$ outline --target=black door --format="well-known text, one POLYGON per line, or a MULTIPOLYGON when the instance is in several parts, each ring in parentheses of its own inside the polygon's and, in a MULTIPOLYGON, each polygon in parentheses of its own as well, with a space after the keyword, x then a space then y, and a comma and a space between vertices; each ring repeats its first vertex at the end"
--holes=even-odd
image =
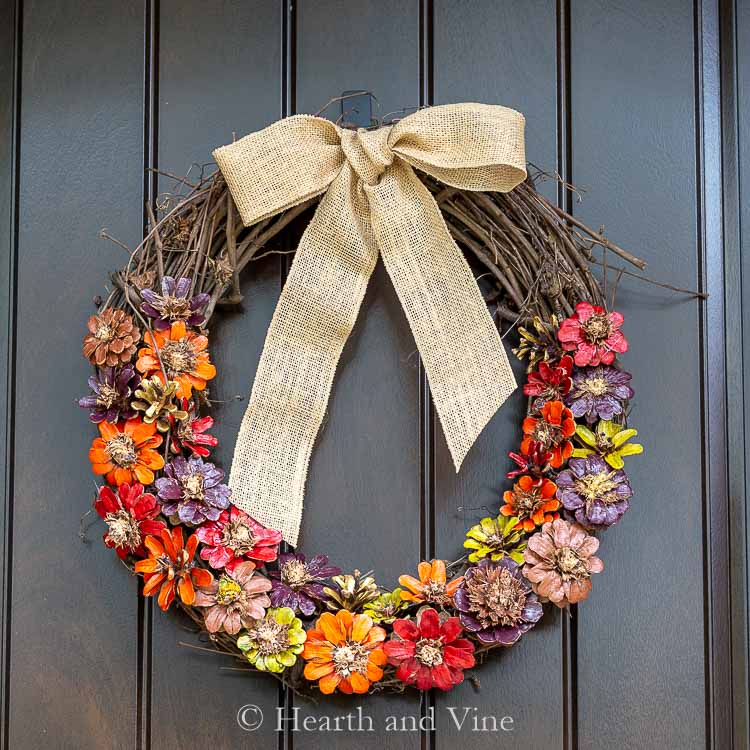
MULTIPOLYGON (((5 748, 319 748, 510 748, 518 750, 743 748, 747 746, 746 516, 741 304, 750 253, 739 253, 750 218, 740 198, 750 132, 750 109, 738 92, 750 76, 750 8, 740 3, 633 0, 629 2, 504 0, 152 0, 143 3, 103 0, 7 1, 0 12, 0 222, 3 283, 0 316, 10 335, 2 338, 4 459, 3 738, 5 748), (626 314, 636 395, 634 417, 647 452, 631 464, 636 501, 620 527, 601 546, 607 569, 574 621, 555 612, 519 645, 482 668, 480 686, 467 682, 448 696, 376 698, 361 704, 339 699, 311 706, 280 690, 275 682, 221 670, 224 660, 177 645, 195 638, 138 598, 137 584, 99 542, 97 527, 80 543, 79 521, 93 494, 86 455, 92 431, 74 402, 89 374, 78 341, 108 271, 124 262, 123 249, 97 239, 100 228, 134 246, 142 234, 149 165, 180 174, 209 159, 212 148, 293 112, 314 112, 343 91, 363 88, 376 94, 380 115, 422 104, 474 101, 505 104, 526 113, 528 160, 587 191, 574 212, 647 260, 651 277, 712 293, 707 303, 623 277, 616 304, 626 314), (320 725, 359 706, 373 719, 373 733, 276 730, 277 708, 320 725), (435 731, 386 731, 387 716, 430 716, 434 708, 435 731), (484 732, 483 716, 512 717, 512 731, 484 732), (264 724, 248 732, 255 710, 261 709, 264 724)), ((426 556, 456 556, 466 526, 497 501, 524 406, 519 394, 492 420, 457 477, 429 407, 412 337, 389 280, 378 267, 339 372, 328 417, 311 466, 303 533, 304 548, 392 580, 426 556)), ((216 396, 220 463, 228 467, 244 404, 231 397, 247 393, 285 272, 285 259, 274 256, 256 264, 245 282, 245 308, 215 326, 216 396)))

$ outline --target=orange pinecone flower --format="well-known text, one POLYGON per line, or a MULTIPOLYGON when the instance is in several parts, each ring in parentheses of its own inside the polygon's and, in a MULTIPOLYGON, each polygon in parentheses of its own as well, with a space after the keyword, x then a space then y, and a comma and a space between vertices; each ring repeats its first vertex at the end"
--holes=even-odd
POLYGON ((154 482, 154 471, 163 468, 165 459, 154 449, 161 445, 163 439, 161 435, 156 434, 156 423, 146 424, 138 417, 123 422, 111 423, 104 421, 98 424, 100 437, 93 439, 89 452, 89 458, 95 475, 105 475, 108 483, 115 486, 125 483, 130 484, 138 482, 146 486, 154 482))
POLYGON ((575 434, 576 426, 571 410, 564 406, 561 401, 551 401, 544 404, 541 413, 541 418, 533 417, 527 417, 523 422, 523 428, 524 438, 521 443, 521 452, 527 456, 534 442, 541 444, 544 448, 552 453, 550 464, 553 468, 559 468, 572 456, 573 447, 570 438, 575 434))
POLYGON ((193 390, 205 390, 207 381, 215 378, 217 368, 209 361, 208 340, 206 336, 187 330, 184 321, 175 321, 167 331, 147 332, 144 338, 145 347, 139 349, 136 369, 145 375, 155 374, 164 382, 164 376, 159 359, 166 370, 167 379, 178 382, 177 398, 190 398, 193 390))
POLYGON ((308 631, 302 657, 306 662, 303 676, 310 681, 317 681, 322 694, 331 694, 337 689, 346 694, 365 694, 373 683, 380 680, 383 675, 382 667, 388 660, 381 646, 387 634, 383 628, 374 625, 371 618, 364 614, 353 614, 346 610, 340 610, 335 615, 329 612, 323 613, 317 621, 314 629, 308 631))
POLYGON ((505 504, 500 509, 501 515, 509 517, 517 517, 525 531, 530 532, 544 523, 559 518, 559 513, 554 512, 559 509, 560 503, 556 497, 557 485, 547 478, 535 479, 528 475, 522 475, 514 485, 513 489, 504 492, 503 497, 505 504))
POLYGON ((426 561, 420 562, 418 566, 419 580, 409 575, 403 575, 399 577, 399 584, 407 589, 401 593, 402 600, 414 602, 427 602, 439 605, 449 603, 463 580, 462 576, 447 582, 446 567, 444 560, 434 560, 430 563, 426 561))
POLYGON ((198 537, 193 533, 184 545, 182 527, 177 527, 171 530, 165 528, 160 533, 160 538, 153 536, 147 536, 143 543, 149 554, 148 559, 140 560, 135 564, 135 572, 144 575, 143 596, 152 596, 159 590, 157 602, 162 611, 167 611, 178 592, 182 602, 189 606, 193 604, 196 597, 195 586, 202 587, 209 586, 213 580, 212 574, 204 568, 196 566, 193 560, 198 544, 198 537))

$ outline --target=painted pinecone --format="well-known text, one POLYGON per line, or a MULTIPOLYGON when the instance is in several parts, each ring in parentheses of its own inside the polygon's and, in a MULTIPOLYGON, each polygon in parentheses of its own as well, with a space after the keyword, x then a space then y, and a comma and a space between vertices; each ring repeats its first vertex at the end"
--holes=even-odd
POLYGON ((135 354, 137 345, 141 337, 141 332, 134 324, 131 316, 120 309, 108 308, 102 312, 91 316, 88 321, 89 334, 84 338, 82 350, 83 354, 94 365, 101 367, 107 366, 112 367, 129 362, 135 354))
POLYGON ((523 327, 519 327, 518 331, 520 336, 519 346, 513 349, 513 353, 521 360, 528 358, 528 371, 532 370, 540 361, 547 361, 559 358, 561 351, 557 338, 557 331, 559 324, 557 317, 553 314, 548 322, 537 316, 533 318, 533 332, 523 327))
POLYGON ((174 419, 180 421, 188 418, 188 412, 179 408, 178 404, 174 401, 178 384, 172 380, 165 384, 156 376, 142 380, 134 395, 136 399, 131 403, 134 409, 143 413, 143 421, 147 423, 156 422, 157 428, 160 432, 167 432, 170 427, 170 416, 174 419))
POLYGON ((355 569, 352 574, 335 576, 331 579, 335 586, 323 588, 329 600, 325 603, 332 610, 344 609, 353 612, 358 612, 362 610, 365 604, 375 600, 380 594, 378 587, 370 572, 364 574, 355 569))

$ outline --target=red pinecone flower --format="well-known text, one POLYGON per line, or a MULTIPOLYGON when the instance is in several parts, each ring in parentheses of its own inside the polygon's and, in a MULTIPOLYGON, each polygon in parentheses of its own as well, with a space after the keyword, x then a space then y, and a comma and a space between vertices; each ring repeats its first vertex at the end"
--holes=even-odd
POLYGON ((171 449, 175 453, 180 453, 184 451, 189 451, 193 454, 204 458, 209 456, 210 452, 209 448, 215 447, 218 443, 218 439, 206 432, 214 426, 214 419, 210 416, 199 418, 194 408, 190 408, 190 401, 182 397, 180 410, 188 412, 188 419, 180 420, 170 416, 171 427, 170 440, 171 449))
POLYGON ((438 613, 434 608, 423 608, 418 612, 416 620, 396 619, 393 624, 394 638, 383 644, 389 663, 397 667, 396 677, 407 684, 415 684, 418 690, 428 690, 434 687, 446 691, 463 681, 463 670, 475 666, 474 645, 467 639, 458 637, 464 632, 458 617, 449 617, 441 623, 438 613))
POLYGON ((625 318, 618 312, 607 313, 603 307, 591 305, 587 302, 579 302, 576 306, 574 315, 563 321, 558 331, 558 338, 564 350, 574 352, 574 361, 578 367, 610 364, 614 361, 616 353, 624 353, 628 348, 628 343, 620 329, 625 318))
POLYGON ((155 520, 161 511, 154 494, 144 493, 144 487, 139 483, 129 484, 123 483, 114 491, 108 486, 100 487, 98 497, 94 504, 95 510, 108 526, 108 530, 103 537, 105 545, 110 548, 114 548, 118 556, 123 559, 129 554, 144 556, 143 538, 147 535, 158 535, 166 526, 164 522, 155 520))

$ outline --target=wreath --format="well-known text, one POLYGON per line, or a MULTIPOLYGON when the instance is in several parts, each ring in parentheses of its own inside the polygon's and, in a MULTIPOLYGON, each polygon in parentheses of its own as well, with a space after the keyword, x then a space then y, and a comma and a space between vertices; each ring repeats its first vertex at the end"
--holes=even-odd
POLYGON ((88 451, 93 473, 102 480, 93 507, 107 527, 102 540, 143 581, 142 596, 155 597, 160 609, 180 608, 208 638, 209 650, 236 656, 248 671, 270 673, 297 692, 354 693, 452 688, 493 649, 514 645, 541 620, 545 604, 565 609, 589 597, 593 576, 605 567, 597 555, 600 535, 626 514, 633 492, 624 465, 627 457, 643 452, 628 421, 632 379, 617 360, 628 348, 621 315, 606 301, 607 252, 641 269, 645 264, 547 199, 534 185, 551 178, 565 191, 573 188, 538 172, 504 193, 455 188, 420 170, 419 178, 439 207, 450 235, 464 254, 497 327, 520 338, 514 354, 527 363, 527 411, 497 511, 465 531, 464 554, 453 561, 427 560, 398 578, 398 587, 383 586, 371 573, 343 572, 323 554, 308 556, 283 545, 282 534, 236 506, 223 469, 213 464, 209 387, 217 371, 211 360, 209 323, 222 308, 241 304, 240 275, 256 260, 274 252, 288 252, 290 234, 307 221, 321 197, 317 195, 246 226, 222 171, 217 171, 191 184, 186 178, 149 208, 150 227, 125 268, 112 274, 112 289, 89 320, 82 352, 96 369, 88 382, 92 392, 79 401, 99 430, 88 451), (591 265, 603 265, 603 284, 592 274, 591 265))

